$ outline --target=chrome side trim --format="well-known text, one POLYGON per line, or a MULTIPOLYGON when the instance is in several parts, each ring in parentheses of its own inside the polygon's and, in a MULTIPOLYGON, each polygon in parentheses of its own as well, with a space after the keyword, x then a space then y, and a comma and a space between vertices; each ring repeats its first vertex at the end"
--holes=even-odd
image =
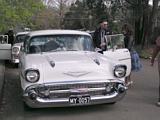
POLYGON ((119 61, 127 60, 131 60, 131 58, 126 58, 122 59, 119 59, 119 61))

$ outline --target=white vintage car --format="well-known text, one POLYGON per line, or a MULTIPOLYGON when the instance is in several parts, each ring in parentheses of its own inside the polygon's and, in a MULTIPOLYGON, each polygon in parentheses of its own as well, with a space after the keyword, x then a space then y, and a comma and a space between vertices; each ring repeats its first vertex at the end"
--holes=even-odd
POLYGON ((26 34, 30 33, 28 32, 18 32, 15 37, 14 43, 12 47, 11 54, 11 59, 12 63, 16 63, 15 64, 19 63, 19 55, 20 49, 24 41, 26 34))
POLYGON ((23 92, 23 97, 25 102, 28 106, 33 108, 48 107, 78 106, 98 104, 107 103, 114 103, 123 98, 125 94, 127 89, 125 86, 124 81, 125 77, 129 75, 131 67, 130 58, 130 52, 126 49, 111 49, 107 51, 103 54, 96 52, 93 46, 92 37, 88 33, 79 31, 67 30, 44 30, 38 31, 30 32, 27 37, 22 48, 20 55, 20 73, 21 85, 23 92))

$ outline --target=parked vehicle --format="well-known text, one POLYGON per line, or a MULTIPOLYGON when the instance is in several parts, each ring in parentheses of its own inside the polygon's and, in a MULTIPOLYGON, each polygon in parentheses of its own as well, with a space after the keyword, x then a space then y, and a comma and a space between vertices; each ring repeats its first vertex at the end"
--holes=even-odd
POLYGON ((130 74, 130 55, 128 50, 122 48, 113 50, 112 48, 103 54, 96 52, 93 46, 92 39, 91 35, 85 32, 70 30, 44 30, 38 31, 30 32, 27 36, 23 46, 20 53, 20 73, 21 85, 23 93, 24 101, 28 106, 33 108, 48 107, 80 106, 87 105, 99 104, 108 103, 114 103, 123 98, 125 95, 127 89, 125 86, 124 81, 125 77, 130 74))
POLYGON ((0 35, 0 60, 10 60, 11 58, 11 44, 8 44, 8 35, 0 35))
POLYGON ((10 59, 12 59, 12 63, 18 64, 19 62, 19 55, 20 49, 23 44, 26 34, 30 33, 28 32, 18 32, 15 37, 14 43, 12 47, 12 53, 11 51, 12 56, 11 54, 12 58, 10 59))

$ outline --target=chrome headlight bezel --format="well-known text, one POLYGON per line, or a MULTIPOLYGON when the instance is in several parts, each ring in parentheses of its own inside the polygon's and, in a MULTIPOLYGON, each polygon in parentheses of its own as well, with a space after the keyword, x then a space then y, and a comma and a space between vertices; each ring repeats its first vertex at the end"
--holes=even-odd
POLYGON ((20 47, 15 46, 13 47, 12 48, 12 54, 18 54, 20 51, 20 47))
POLYGON ((126 65, 116 65, 114 68, 114 76, 118 78, 122 78, 125 77, 126 73, 127 67, 126 65))
POLYGON ((40 73, 39 70, 35 69, 27 69, 25 72, 25 80, 28 82, 33 83, 38 82, 40 77, 40 73))

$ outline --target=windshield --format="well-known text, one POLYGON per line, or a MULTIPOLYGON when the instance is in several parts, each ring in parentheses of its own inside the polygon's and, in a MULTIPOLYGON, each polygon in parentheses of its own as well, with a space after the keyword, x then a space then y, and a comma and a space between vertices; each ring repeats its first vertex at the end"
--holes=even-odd
POLYGON ((45 52, 49 52, 66 51, 93 51, 94 49, 93 44, 92 46, 92 41, 90 36, 82 35, 51 35, 53 36, 49 35, 51 36, 36 36, 31 38, 29 42, 28 49, 28 53, 34 53, 45 52))
POLYGON ((27 34, 20 34, 22 35, 17 35, 15 41, 15 43, 19 43, 24 42, 26 35, 27 34))

